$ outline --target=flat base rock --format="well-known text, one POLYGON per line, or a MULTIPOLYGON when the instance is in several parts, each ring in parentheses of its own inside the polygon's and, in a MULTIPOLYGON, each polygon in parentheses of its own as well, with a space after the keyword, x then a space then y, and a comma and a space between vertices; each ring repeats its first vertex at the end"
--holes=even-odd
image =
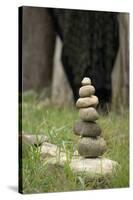
MULTIPOLYGON (((100 177, 109 176, 113 175, 116 170, 119 166, 119 164, 115 161, 105 158, 101 157, 97 158, 84 158, 79 155, 77 151, 75 151, 69 164, 70 164, 70 167, 74 173, 83 174, 85 174, 86 178, 95 178, 100 177)), ((67 157, 65 152, 61 149, 60 149, 55 145, 47 142, 43 142, 40 150, 40 154, 43 160, 47 161, 47 163, 54 165, 58 165, 63 167, 64 165, 67 161, 68 157, 67 157)), ((28 138, 28 140, 26 140, 26 144, 32 144, 33 140, 32 143, 29 139, 31 137, 25 137, 26 139, 28 138)))
MULTIPOLYGON (((77 174, 83 174, 87 177, 85 178, 94 178, 108 176, 112 176, 116 170, 119 166, 119 165, 116 161, 110 160, 111 159, 101 157, 97 158, 84 158, 79 155, 77 151, 75 151, 73 156, 69 164, 72 171, 77 174)), ((45 148, 42 148, 42 151, 41 155, 43 159, 46 159, 47 152, 48 153, 50 157, 47 157, 47 161, 49 164, 58 165, 63 167, 68 158, 66 156, 65 152, 58 152, 58 149, 55 149, 56 148, 56 144, 55 146, 51 145, 51 150, 48 148, 47 147, 46 143, 43 144, 46 145, 45 148), (56 152, 54 151, 56 150, 56 152)))
POLYGON ((106 158, 94 158, 96 159, 92 158, 93 159, 89 158, 82 158, 81 156, 77 156, 79 157, 72 159, 71 163, 70 165, 73 171, 77 173, 84 173, 90 177, 91 179, 91 177, 94 178, 92 177, 102 176, 111 175, 115 172, 117 167, 119 166, 117 162, 106 158))
MULTIPOLYGON (((116 171, 119 166, 119 164, 115 161, 105 158, 84 158, 80 156, 74 156, 71 161, 70 163, 70 167, 73 172, 77 174, 81 174, 87 176, 85 177, 90 179, 93 178, 101 178, 107 176, 112 176, 116 171)), ((49 158, 47 159, 47 163, 55 165, 55 164, 63 167, 66 161, 66 159, 64 155, 59 159, 55 158, 49 158)))

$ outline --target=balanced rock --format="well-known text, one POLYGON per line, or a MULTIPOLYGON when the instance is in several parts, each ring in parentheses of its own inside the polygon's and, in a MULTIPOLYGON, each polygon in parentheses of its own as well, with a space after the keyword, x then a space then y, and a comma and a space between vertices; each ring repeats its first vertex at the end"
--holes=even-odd
POLYGON ((84 85, 86 86, 82 86, 79 90, 79 96, 82 97, 88 97, 94 94, 95 93, 95 89, 94 86, 90 85, 84 85))
POLYGON ((96 107, 98 104, 98 100, 97 96, 93 95, 90 96, 92 97, 89 97, 79 98, 76 103, 77 108, 85 108, 91 106, 96 107))
POLYGON ((91 79, 89 77, 85 77, 82 81, 83 82, 81 82, 83 86, 86 85, 91 85, 91 79))
POLYGON ((95 138, 91 137, 93 138, 89 137, 83 137, 80 141, 78 145, 78 151, 80 155, 84 157, 93 158, 98 157, 103 155, 103 154, 106 150, 106 143, 104 139, 100 137, 95 138))
POLYGON ((97 113, 96 109, 92 107, 87 107, 89 108, 83 108, 79 109, 79 114, 80 118, 84 121, 94 121, 98 119, 99 118, 99 114, 97 113))
POLYGON ((100 135, 101 133, 101 129, 99 125, 97 123, 93 122, 87 122, 80 120, 79 120, 75 122, 74 127, 74 132, 76 135, 80 135, 86 137, 95 137, 100 135))

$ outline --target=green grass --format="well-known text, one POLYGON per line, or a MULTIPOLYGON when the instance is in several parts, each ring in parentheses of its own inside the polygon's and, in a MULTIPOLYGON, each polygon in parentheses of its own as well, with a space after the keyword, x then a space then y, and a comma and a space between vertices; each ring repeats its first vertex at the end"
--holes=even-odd
MULTIPOLYGON (((77 175, 72 172, 69 166, 69 162, 63 167, 48 165, 47 160, 41 160, 40 155, 40 149, 33 146, 27 146, 23 145, 22 172, 23 189, 23 193, 53 192, 73 191, 84 190, 97 189, 112 188, 129 187, 129 114, 128 110, 122 110, 116 113, 112 111, 108 116, 101 116, 98 122, 101 126, 103 131, 102 134, 106 141, 108 146, 107 151, 104 155, 106 157, 115 160, 122 166, 118 169, 116 174, 111 178, 106 177, 101 179, 89 180, 87 182, 84 175, 77 175)), ((50 142, 55 144, 63 148, 67 151, 74 152, 76 142, 79 138, 73 134, 73 125, 75 120, 78 119, 78 111, 72 107, 68 108, 62 108, 51 105, 47 106, 40 102, 38 102, 35 95, 29 96, 24 96, 22 103, 22 131, 26 133, 39 134, 44 134, 48 136, 50 142)))

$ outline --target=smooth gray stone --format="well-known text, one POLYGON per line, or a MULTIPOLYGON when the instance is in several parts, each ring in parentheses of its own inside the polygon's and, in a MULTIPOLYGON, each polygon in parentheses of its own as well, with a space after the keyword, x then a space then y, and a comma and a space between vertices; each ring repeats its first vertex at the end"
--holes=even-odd
POLYGON ((79 114, 80 118, 84 121, 94 121, 98 119, 99 117, 99 115, 95 108, 91 107, 87 107, 89 108, 83 108, 79 109, 79 114))
POLYGON ((74 129, 73 129, 75 134, 77 135, 93 137, 99 136, 101 133, 101 129, 99 125, 97 123, 93 122, 86 122, 81 120, 77 120, 79 121, 76 121, 74 125, 74 129))
POLYGON ((88 97, 94 94, 95 93, 95 89, 94 86, 90 85, 84 85, 86 86, 82 86, 79 90, 79 96, 82 97, 88 97))
POLYGON ((76 107, 79 108, 86 108, 92 106, 92 107, 96 107, 97 106, 99 102, 97 96, 93 95, 92 95, 89 97, 79 98, 76 103, 76 107))
POLYGON ((88 77, 84 77, 81 83, 83 86, 86 85, 91 85, 91 79, 88 77))
POLYGON ((81 156, 91 158, 95 158, 103 155, 103 154, 106 150, 107 146, 106 148, 106 143, 104 139, 100 137, 94 138, 86 137, 82 137, 84 138, 80 139, 78 146, 78 151, 81 156))

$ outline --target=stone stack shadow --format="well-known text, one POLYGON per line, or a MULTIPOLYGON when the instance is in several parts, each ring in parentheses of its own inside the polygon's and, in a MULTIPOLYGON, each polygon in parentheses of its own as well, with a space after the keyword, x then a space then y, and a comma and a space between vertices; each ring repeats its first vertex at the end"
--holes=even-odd
POLYGON ((96 109, 97 106, 99 102, 97 96, 94 95, 95 91, 95 90, 94 86, 91 85, 91 81, 90 78, 86 77, 81 81, 82 86, 79 90, 79 94, 80 98, 77 100, 76 105, 76 106, 79 110, 79 115, 80 119, 74 123, 74 132, 75 134, 80 136, 81 137, 78 144, 78 151, 80 155, 86 158, 96 158, 102 156, 106 150, 107 149, 105 140, 100 136, 102 131, 100 127, 95 121, 99 119, 99 115, 96 109))

